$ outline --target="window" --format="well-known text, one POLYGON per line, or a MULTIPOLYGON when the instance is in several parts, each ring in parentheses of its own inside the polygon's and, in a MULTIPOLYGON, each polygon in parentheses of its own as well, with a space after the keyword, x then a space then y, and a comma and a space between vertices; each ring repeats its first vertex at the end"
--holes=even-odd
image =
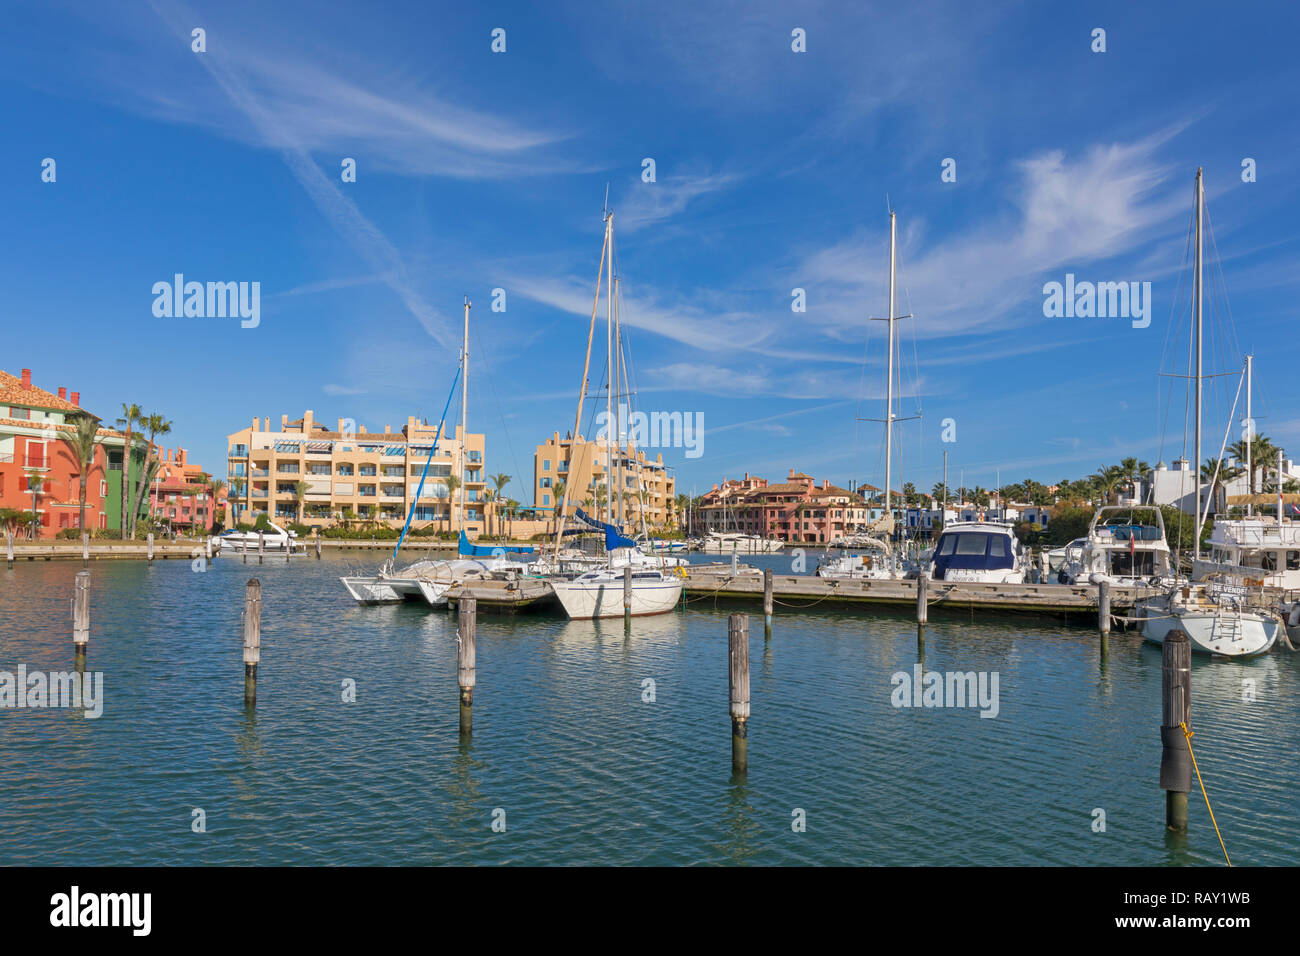
POLYGON ((542 497, 542 506, 550 506, 550 495, 545 493, 542 497))
POLYGON ((1289 571, 1300 570, 1300 551, 1292 550, 1286 551, 1286 569, 1289 571))
POLYGON ((544 459, 542 465, 543 463, 543 471, 549 471, 550 469, 551 461, 548 459, 544 459))

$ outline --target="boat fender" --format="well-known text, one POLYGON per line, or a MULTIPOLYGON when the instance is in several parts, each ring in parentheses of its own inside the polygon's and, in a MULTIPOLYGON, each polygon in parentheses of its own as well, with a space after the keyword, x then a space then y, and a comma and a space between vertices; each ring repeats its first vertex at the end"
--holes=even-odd
POLYGON ((1295 627, 1300 624, 1300 602, 1297 602, 1292 605, 1287 618, 1287 624, 1291 627, 1295 627))

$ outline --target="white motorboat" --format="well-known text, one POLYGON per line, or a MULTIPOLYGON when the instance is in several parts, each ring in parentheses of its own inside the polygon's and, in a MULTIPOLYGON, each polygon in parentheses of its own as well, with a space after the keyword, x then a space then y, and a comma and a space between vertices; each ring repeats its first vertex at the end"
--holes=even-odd
POLYGON ((364 605, 402 602, 406 600, 423 600, 435 607, 447 606, 446 593, 451 587, 470 580, 482 580, 512 569, 523 571, 525 566, 502 557, 482 558, 462 558, 443 560, 424 559, 399 569, 386 566, 373 576, 343 576, 340 580, 353 598, 360 604, 364 605))
POLYGON ((1176 629, 1186 632, 1194 652, 1237 658, 1251 657, 1269 652, 1284 624, 1276 611, 1255 601, 1259 593, 1245 586, 1207 582, 1180 584, 1155 597, 1138 600, 1135 610, 1144 640, 1160 645, 1169 633, 1176 629))
POLYGON ((784 542, 778 539, 764 538, 757 535, 735 532, 708 531, 702 538, 698 539, 695 549, 704 553, 728 554, 737 553, 746 554, 779 552, 784 546, 784 542))
POLYGON ((268 521, 270 531, 242 531, 231 529, 224 532, 215 539, 222 552, 243 553, 257 553, 260 546, 264 553, 275 553, 292 554, 298 545, 296 533, 268 521))
POLYGON ((944 527, 932 552, 928 569, 932 579, 938 581, 977 583, 1025 583, 1027 564, 1011 524, 991 521, 955 522, 944 527))
POLYGON ((881 539, 858 536, 858 542, 851 551, 840 553, 828 553, 817 568, 816 575, 821 578, 839 580, 902 580, 909 571, 889 544, 881 539))
MULTIPOLYGON (((624 615, 625 571, 617 568, 597 568, 583 573, 569 580, 553 578, 550 584, 569 619, 587 619, 620 617, 624 615)), ((661 614, 673 610, 682 595, 683 579, 677 575, 653 568, 639 568, 632 571, 630 595, 632 616, 661 614)))
POLYGON ((1171 586, 1175 579, 1161 511, 1158 507, 1145 505, 1128 506, 1104 506, 1097 509, 1090 524, 1087 537, 1077 546, 1068 547, 1065 562, 1059 573, 1058 582, 1069 584, 1097 583, 1103 580, 1122 587, 1171 586), (1142 520, 1145 515, 1154 515, 1154 523, 1142 520))

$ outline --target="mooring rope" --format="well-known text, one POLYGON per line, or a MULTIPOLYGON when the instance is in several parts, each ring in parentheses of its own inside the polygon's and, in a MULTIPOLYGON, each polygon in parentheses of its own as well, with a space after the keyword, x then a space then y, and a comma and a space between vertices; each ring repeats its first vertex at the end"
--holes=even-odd
POLYGON ((1191 743, 1192 732, 1188 729, 1186 722, 1180 722, 1180 726, 1185 735, 1189 752, 1207 807, 1217 836, 1229 867, 1233 867, 1225 846, 1211 807, 1195 757, 1191 743))

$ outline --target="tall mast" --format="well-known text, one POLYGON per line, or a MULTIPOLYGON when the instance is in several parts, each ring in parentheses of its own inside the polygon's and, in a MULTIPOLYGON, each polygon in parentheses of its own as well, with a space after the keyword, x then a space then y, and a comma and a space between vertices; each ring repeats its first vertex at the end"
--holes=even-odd
POLYGON ((1196 480, 1196 514, 1194 548, 1194 558, 1199 560, 1203 509, 1202 502, 1201 451, 1202 383, 1202 355, 1203 333, 1202 321, 1203 295, 1203 216, 1204 196, 1202 170, 1199 166, 1196 175, 1195 239, 1196 251, 1194 291, 1196 372, 1195 383, 1195 458, 1193 463, 1196 480))
POLYGON ((618 373, 614 380, 618 382, 618 431, 616 441, 619 461, 618 474, 618 523, 621 527, 626 521, 624 499, 624 490, 625 480, 623 450, 624 439, 623 426, 623 401, 625 386, 623 375, 621 328, 618 312, 619 304, 618 292, 620 279, 616 276, 613 287, 615 292, 614 323, 615 367, 618 373))
POLYGON ((886 435, 885 514, 891 514, 892 457, 892 426, 894 418, 893 398, 896 307, 896 213, 891 210, 890 215, 889 289, 888 320, 888 357, 886 435))
MULTIPOLYGON (((1244 443, 1245 447, 1245 464, 1247 475, 1247 489, 1249 494, 1253 495, 1252 447, 1254 435, 1254 424, 1252 412, 1252 391, 1253 355, 1247 354, 1246 359, 1246 414, 1247 426, 1244 443)), ((1253 515, 1253 502, 1248 499, 1247 510, 1247 516, 1253 515)))
POLYGON ((469 351, 469 315, 471 304, 467 294, 464 299, 464 333, 462 351, 462 402, 460 432, 460 484, 458 488, 462 521, 465 513, 467 442, 467 410, 469 351))
POLYGON ((614 464, 612 439, 615 426, 613 415, 613 328, 612 223, 613 215, 611 211, 607 216, 606 225, 609 244, 609 254, 607 260, 607 406, 606 449, 607 453, 606 472, 606 488, 605 519, 612 524, 613 488, 612 480, 614 464))

